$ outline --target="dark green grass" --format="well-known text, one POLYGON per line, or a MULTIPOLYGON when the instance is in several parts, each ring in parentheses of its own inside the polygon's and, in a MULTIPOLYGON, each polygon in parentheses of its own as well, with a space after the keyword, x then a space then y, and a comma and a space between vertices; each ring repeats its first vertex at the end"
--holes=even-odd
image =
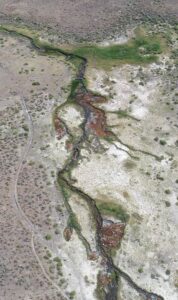
POLYGON ((74 79, 71 83, 71 87, 70 92, 69 99, 73 99, 75 95, 75 91, 76 91, 78 87, 81 82, 80 80, 76 79, 74 79))
POLYGON ((87 81, 84 77, 81 81, 81 79, 76 79, 72 80, 70 87, 70 93, 68 99, 68 101, 72 102, 74 99, 76 95, 76 93, 79 87, 81 87, 81 85, 85 86, 86 88, 88 84, 87 85, 87 81))
POLYGON ((162 51, 161 43, 158 38, 138 37, 133 39, 129 42, 125 44, 119 45, 115 45, 104 47, 100 47, 91 45, 85 46, 75 49, 73 53, 88 58, 88 59, 101 60, 106 62, 111 61, 115 62, 118 61, 122 62, 139 63, 147 63, 155 61, 157 58, 157 54, 160 54, 162 51))
POLYGON ((69 217, 68 220, 68 227, 72 228, 80 232, 81 232, 81 227, 79 223, 78 222, 76 215, 72 212, 71 212, 69 217))
POLYGON ((43 54, 64 55, 72 62, 78 67, 80 62, 79 57, 83 57, 88 58, 89 64, 93 62, 99 65, 104 67, 111 66, 117 63, 132 63, 137 64, 146 63, 150 63, 157 60, 157 55, 161 53, 164 47, 162 39, 158 35, 150 36, 146 36, 142 34, 137 34, 136 38, 134 38, 127 43, 118 45, 113 45, 105 47, 101 47, 93 45, 87 45, 76 48, 71 52, 69 52, 53 45, 48 42, 40 41, 40 40, 37 34, 33 33, 29 30, 24 28, 14 28, 11 26, 2 26, 1 24, 0 29, 2 31, 7 31, 27 38, 31 40, 32 44, 37 48, 41 50, 43 54))
POLYGON ((123 208, 123 207, 114 203, 104 202, 100 202, 96 204, 98 205, 97 206, 102 215, 114 216, 116 218, 122 221, 123 222, 127 222, 129 218, 129 216, 123 208))

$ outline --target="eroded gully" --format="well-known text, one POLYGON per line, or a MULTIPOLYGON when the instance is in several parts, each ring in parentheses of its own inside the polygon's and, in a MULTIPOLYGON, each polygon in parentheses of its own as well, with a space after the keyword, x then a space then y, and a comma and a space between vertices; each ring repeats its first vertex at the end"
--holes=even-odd
MULTIPOLYGON (((41 51, 48 54, 53 53, 63 55, 68 59, 76 58, 81 60, 76 77, 77 86, 73 95, 73 101, 83 109, 84 113, 84 120, 81 127, 83 132, 77 142, 73 142, 70 158, 65 165, 63 169, 59 171, 58 176, 59 183, 61 183, 66 188, 71 191, 78 194, 81 198, 85 200, 90 208, 96 227, 96 242, 98 253, 102 258, 108 277, 102 291, 102 300, 118 300, 118 287, 119 277, 121 277, 134 289, 147 300, 163 300, 163 297, 151 292, 146 291, 137 285, 127 273, 114 264, 112 257, 108 252, 103 244, 101 231, 102 231, 104 221, 100 212, 97 207, 95 200, 79 188, 76 187, 70 180, 69 171, 75 167, 80 158, 80 152, 85 142, 89 143, 89 135, 92 133, 97 139, 104 138, 111 142, 117 141, 117 138, 112 131, 108 130, 105 113, 103 110, 95 106, 98 103, 105 102, 106 100, 103 96, 97 95, 88 90, 84 80, 87 63, 87 59, 83 57, 67 52, 55 47, 43 45, 27 35, 19 33, 13 30, 4 29, 6 32, 20 36, 28 39, 36 50, 41 51)), ((67 127, 63 121, 59 117, 56 128, 59 140, 67 131, 67 127)), ((158 159, 154 154, 146 153, 144 151, 137 149, 130 149, 133 151, 139 151, 146 155, 151 155, 158 159)), ((80 230, 74 228, 80 239, 84 238, 80 230)), ((68 210, 71 209, 65 198, 68 210)))

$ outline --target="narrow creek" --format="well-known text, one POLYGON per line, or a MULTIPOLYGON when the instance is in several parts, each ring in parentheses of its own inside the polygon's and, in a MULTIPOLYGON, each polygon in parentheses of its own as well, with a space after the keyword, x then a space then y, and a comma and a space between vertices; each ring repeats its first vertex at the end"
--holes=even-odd
MULTIPOLYGON (((98 208, 95 200, 83 191, 75 186, 73 184, 70 180, 69 172, 74 168, 81 157, 81 150, 85 142, 89 143, 89 134, 92 133, 97 139, 104 138, 111 141, 115 140, 115 135, 108 129, 106 117, 104 111, 96 106, 96 103, 101 103, 106 101, 105 97, 95 94, 88 89, 85 80, 86 67, 88 62, 86 58, 49 45, 43 44, 35 39, 25 34, 5 28, 3 28, 3 31, 28 39, 31 43, 34 49, 45 53, 49 55, 54 54, 64 55, 68 60, 73 59, 77 59, 81 61, 74 80, 75 88, 72 92, 72 99, 77 105, 81 107, 84 113, 84 120, 81 127, 82 129, 82 133, 78 140, 72 143, 72 149, 70 157, 62 170, 58 171, 58 180, 59 184, 70 191, 79 195, 83 200, 87 202, 95 222, 96 232, 96 240, 97 250, 102 259, 106 271, 105 284, 102 288, 102 300, 117 300, 119 291, 119 278, 121 277, 146 300, 163 300, 163 297, 151 292, 145 290, 138 286, 126 272, 122 271, 119 267, 115 266, 112 257, 104 245, 102 239, 102 233, 104 220, 98 208)), ((59 116, 54 121, 54 126, 59 139, 63 137, 65 133, 68 129, 64 121, 63 122, 59 116)), ((90 253, 90 247, 82 234, 81 229, 73 227, 78 236, 83 242, 90 253)), ((66 198, 65 200, 68 213, 71 214, 71 208, 66 198)), ((121 229, 124 234, 124 228, 126 224, 125 223, 121 229)), ((65 193, 63 193, 63 197, 65 198, 65 193)))

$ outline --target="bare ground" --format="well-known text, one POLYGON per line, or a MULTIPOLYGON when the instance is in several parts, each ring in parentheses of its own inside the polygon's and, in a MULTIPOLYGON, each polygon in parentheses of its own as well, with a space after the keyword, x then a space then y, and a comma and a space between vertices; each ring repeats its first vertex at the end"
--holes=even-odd
POLYGON ((50 28, 54 30, 59 34, 68 39, 69 38, 84 39, 91 40, 95 38, 100 38, 118 31, 118 27, 120 29, 136 21, 136 22, 146 20, 159 21, 166 18, 168 21, 175 20, 178 15, 178 2, 175 0, 167 0, 153 1, 141 0, 137 1, 133 0, 111 0, 107 1, 103 0, 93 0, 89 1, 77 0, 54 0, 50 1, 46 0, 33 1, 25 0, 2 0, 0 3, 0 10, 2 18, 13 18, 19 21, 21 20, 33 24, 40 24, 44 27, 50 28))

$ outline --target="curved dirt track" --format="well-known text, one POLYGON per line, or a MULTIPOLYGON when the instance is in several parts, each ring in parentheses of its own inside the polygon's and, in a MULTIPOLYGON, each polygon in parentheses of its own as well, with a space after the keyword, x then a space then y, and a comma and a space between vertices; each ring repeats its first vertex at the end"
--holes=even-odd
POLYGON ((16 172, 14 180, 14 183, 12 187, 12 198, 20 221, 24 227, 24 228, 30 232, 31 236, 31 246, 33 254, 35 257, 39 265, 44 276, 53 287, 58 290, 62 297, 67 300, 69 299, 61 290, 58 285, 54 283, 52 279, 48 276, 38 255, 35 248, 34 239, 36 237, 44 242, 45 242, 44 238, 41 235, 36 229, 35 227, 29 219, 25 214, 20 205, 18 198, 18 181, 20 174, 23 170, 23 164, 27 157, 32 145, 33 141, 33 123, 25 102, 25 100, 22 96, 21 100, 21 104, 23 112, 28 122, 29 134, 28 141, 18 164, 17 172, 16 172))

